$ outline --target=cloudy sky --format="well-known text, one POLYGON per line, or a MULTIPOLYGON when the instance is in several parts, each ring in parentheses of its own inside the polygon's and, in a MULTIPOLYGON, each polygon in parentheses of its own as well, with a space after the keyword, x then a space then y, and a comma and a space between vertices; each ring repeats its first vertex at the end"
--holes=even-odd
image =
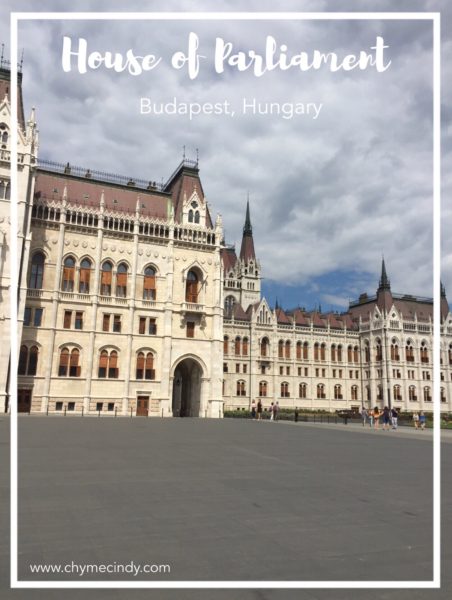
MULTIPOLYGON (((383 253, 394 292, 432 296, 432 25, 429 21, 219 22, 100 22, 42 21, 23 24, 19 31, 19 44, 24 50, 24 93, 27 110, 35 104, 40 133, 40 157, 150 180, 165 181, 181 159, 184 145, 188 158, 193 158, 198 147, 203 186, 213 214, 222 213, 227 243, 240 243, 247 195, 249 191, 256 250, 262 265, 265 293, 273 304, 276 297, 287 308, 297 305, 341 310, 363 291, 375 292, 383 253), (240 73, 231 69, 219 76, 211 65, 215 37, 231 41, 235 49, 263 51, 267 34, 288 46, 288 54, 317 49, 342 55, 368 50, 378 36, 384 36, 391 67, 382 74, 373 70, 332 73, 325 69, 317 72, 275 71, 258 78, 249 72, 240 73), (62 36, 85 37, 91 50, 158 54, 163 60, 157 69, 137 77, 100 70, 85 74, 63 72, 61 65, 62 36), (201 116, 189 121, 187 117, 139 115, 140 97, 149 97, 156 102, 230 102, 237 116, 201 116), (256 98, 257 102, 315 103, 323 105, 319 118, 241 115, 242 98, 256 98), (201 53, 208 57, 202 61, 199 76, 191 82, 184 70, 178 71, 169 66, 172 53, 184 49, 190 30, 198 33, 201 53)), ((443 280, 452 298, 451 187, 450 165, 452 129, 450 97, 443 96, 443 280)), ((447 10, 447 2, 369 2, 347 2, 346 10, 447 10)), ((127 3, 127 10, 202 10, 210 7, 208 2, 132 2, 127 3)), ((283 2, 277 9, 326 11, 345 8, 335 1, 283 2)), ((452 80, 452 42, 443 31, 443 81, 452 80)), ((70 10, 120 10, 120 3, 72 1, 70 10)), ((59 2, 17 2, 14 10, 61 10, 59 2)), ((215 2, 215 10, 232 10, 241 6, 233 2, 215 2)), ((272 9, 271 3, 247 2, 247 10, 272 9)), ((7 19, 1 19, 0 38, 8 42, 7 19)))

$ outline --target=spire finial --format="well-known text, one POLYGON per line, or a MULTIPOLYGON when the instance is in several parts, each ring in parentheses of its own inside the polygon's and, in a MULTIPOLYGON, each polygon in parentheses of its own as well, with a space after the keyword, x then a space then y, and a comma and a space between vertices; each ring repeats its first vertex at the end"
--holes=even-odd
POLYGON ((252 235, 252 229, 250 216, 249 201, 249 191, 247 194, 247 200, 246 215, 245 224, 243 229, 243 233, 246 234, 252 235))
POLYGON ((442 282, 441 280, 440 284, 441 288, 441 293, 440 291, 441 297, 446 297, 446 292, 445 287, 442 282))
POLYGON ((390 290, 390 282, 386 272, 384 256, 383 255, 382 260, 381 276, 379 284, 379 290, 390 290))

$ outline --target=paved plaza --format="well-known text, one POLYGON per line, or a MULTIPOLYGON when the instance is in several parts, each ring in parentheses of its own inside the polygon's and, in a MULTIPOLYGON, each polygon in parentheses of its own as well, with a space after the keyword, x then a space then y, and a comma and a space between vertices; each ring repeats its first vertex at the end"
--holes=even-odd
MULTIPOLYGON (((108 563, 169 564, 171 573, 139 577, 143 579, 204 580, 427 580, 432 578, 432 440, 430 431, 422 439, 414 432, 376 432, 356 427, 260 422, 244 420, 63 418, 21 417, 19 423, 20 445, 20 525, 19 548, 20 578, 40 579, 30 573, 30 564, 108 563)), ((245 591, 218 597, 249 598, 300 597, 262 589, 257 596, 245 591)), ((146 597, 171 598, 202 597, 192 590, 171 596, 169 591, 146 597)), ((303 591, 305 598, 326 598, 326 591, 303 591)), ((10 419, 0 421, 1 436, 4 441, 10 419)), ((445 443, 443 454, 450 467, 451 443, 445 443)), ((123 579, 128 576, 98 575, 87 579, 123 579)), ((407 591, 409 597, 420 598, 429 591, 407 591)), ((41 579, 78 578, 74 575, 45 576, 41 579)), ((450 508, 445 506, 444 522, 450 523, 450 508)), ((14 593, 12 597, 28 598, 25 591, 14 593)), ((345 590, 334 597, 354 597, 345 590)), ((369 591, 369 597, 380 597, 381 591, 369 591)), ((53 597, 43 590, 36 598, 53 597)), ((100 592, 91 592, 93 598, 104 597, 100 592)), ((7 548, 2 547, 2 557, 7 556, 7 548)), ((3 563, 2 576, 8 573, 3 563)))

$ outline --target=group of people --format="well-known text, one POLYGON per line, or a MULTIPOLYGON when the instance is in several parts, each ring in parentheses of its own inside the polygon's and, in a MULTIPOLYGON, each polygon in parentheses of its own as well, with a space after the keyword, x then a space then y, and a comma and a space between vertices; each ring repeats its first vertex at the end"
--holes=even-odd
MULTIPOLYGON (((372 409, 368 410, 364 407, 361 414, 364 427, 368 423, 371 428, 378 429, 380 428, 380 420, 382 417, 382 429, 387 430, 391 429, 396 430, 398 426, 398 411, 394 406, 391 410, 386 406, 381 410, 376 406, 372 409)), ((419 413, 415 412, 412 417, 415 429, 425 430, 426 417, 423 411, 419 413)))
MULTIPOLYGON (((262 420, 263 409, 263 405, 260 399, 257 403, 253 399, 251 406, 251 415, 252 419, 262 420)), ((278 417, 279 409, 279 402, 272 402, 269 409, 270 416, 270 420, 276 421, 278 417)))

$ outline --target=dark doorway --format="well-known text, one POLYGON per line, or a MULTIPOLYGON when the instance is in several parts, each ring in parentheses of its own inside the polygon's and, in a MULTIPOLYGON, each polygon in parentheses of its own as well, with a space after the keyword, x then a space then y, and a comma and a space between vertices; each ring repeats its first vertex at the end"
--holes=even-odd
POLYGON ((149 408, 149 397, 147 396, 138 396, 137 399, 137 406, 136 415, 139 416, 148 416, 149 408))
POLYGON ((200 417, 201 401, 202 370, 198 362, 191 358, 187 358, 180 363, 177 367, 174 374, 172 404, 173 416, 186 417, 200 417))
POLYGON ((30 413, 31 409, 31 389, 18 389, 18 413, 30 413))

